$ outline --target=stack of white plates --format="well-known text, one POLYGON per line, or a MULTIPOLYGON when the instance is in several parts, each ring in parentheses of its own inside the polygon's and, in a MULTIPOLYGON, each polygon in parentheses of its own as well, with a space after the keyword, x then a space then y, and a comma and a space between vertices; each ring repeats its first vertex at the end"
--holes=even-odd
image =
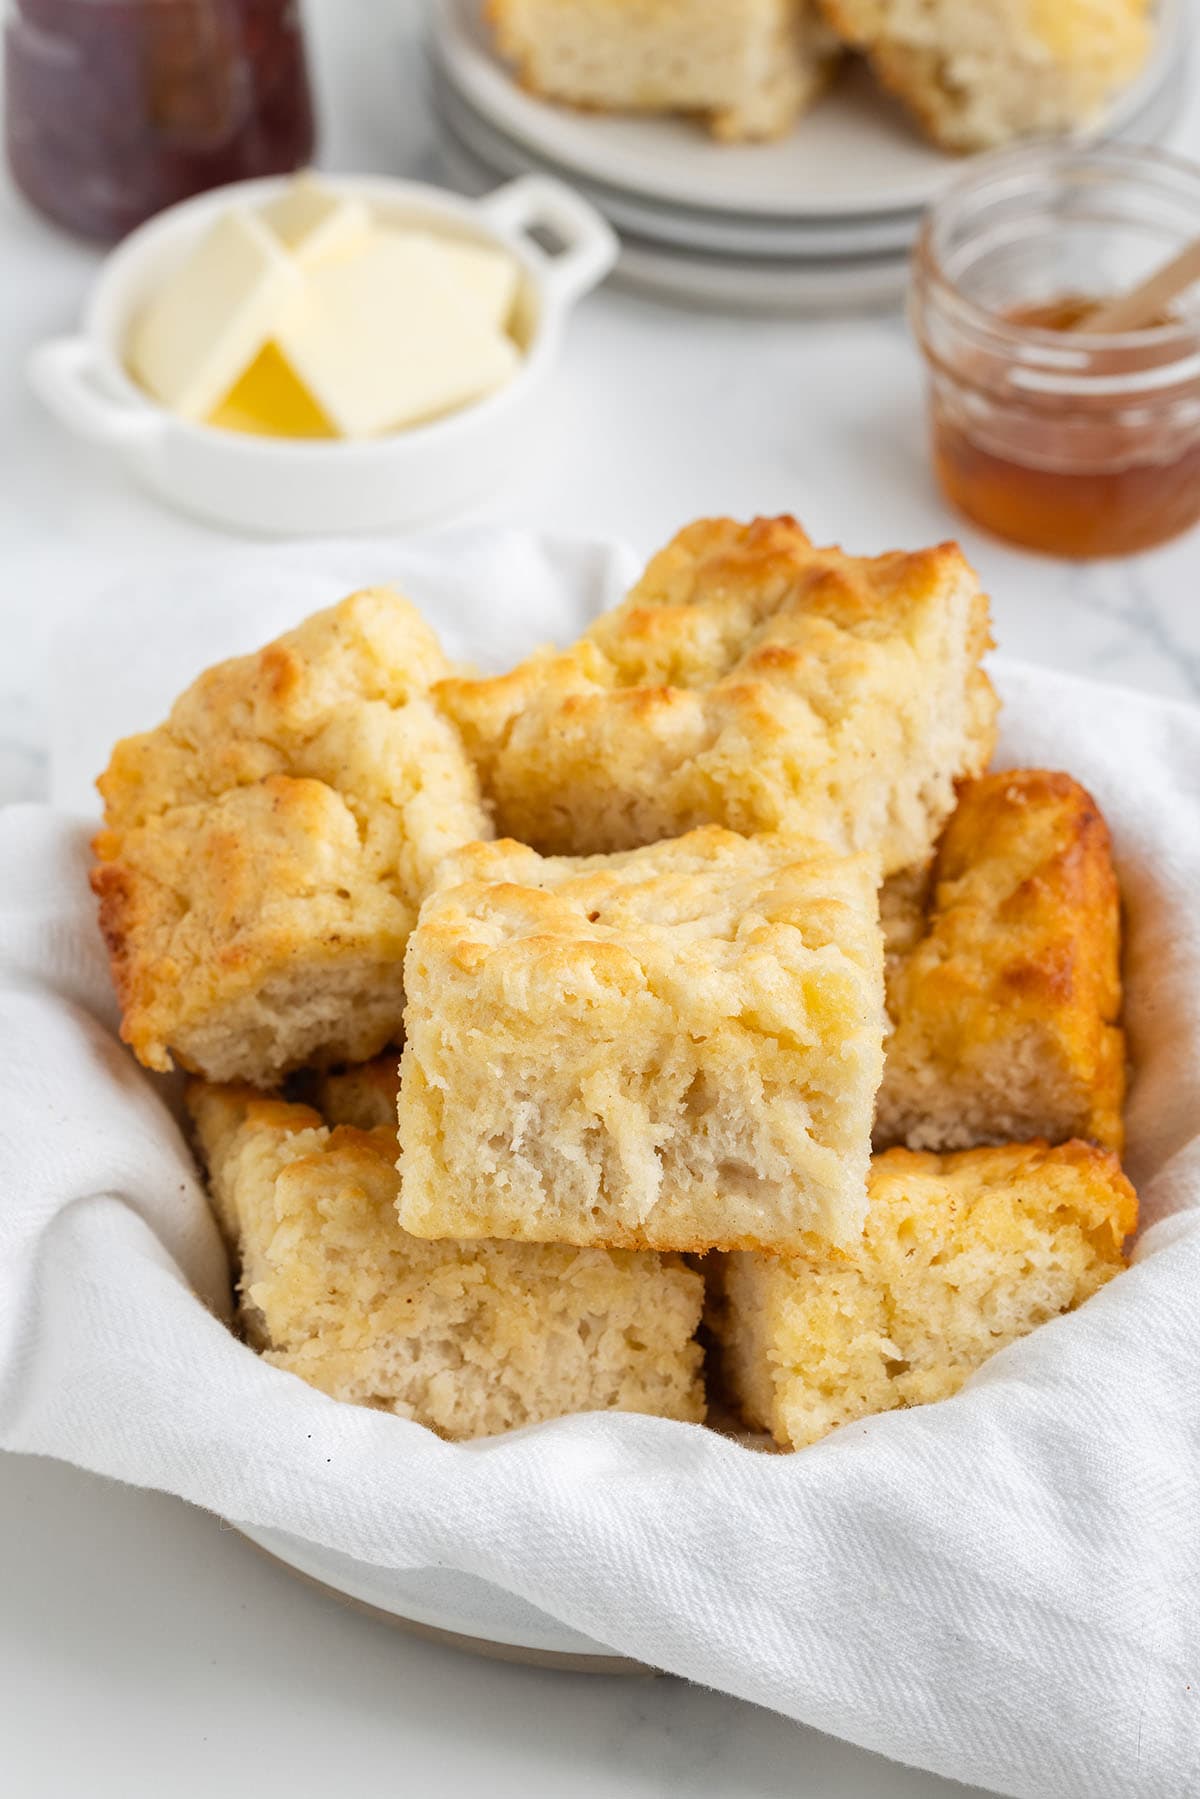
MULTIPOLYGON (((497 53, 483 14, 483 0, 433 0, 429 46, 433 85, 448 170, 463 185, 480 189, 500 178, 538 170, 568 180, 606 215, 622 238, 621 271, 629 281, 674 299, 766 311, 826 311, 891 303, 903 289, 908 256, 923 210, 964 164, 927 143, 860 66, 852 66, 787 138, 774 144, 720 145, 688 119, 587 113, 547 102, 521 88, 497 53)), ((1091 136, 1156 142, 1168 134, 1186 93, 1190 0, 1159 0, 1157 48, 1138 81, 1123 94, 1091 136)))

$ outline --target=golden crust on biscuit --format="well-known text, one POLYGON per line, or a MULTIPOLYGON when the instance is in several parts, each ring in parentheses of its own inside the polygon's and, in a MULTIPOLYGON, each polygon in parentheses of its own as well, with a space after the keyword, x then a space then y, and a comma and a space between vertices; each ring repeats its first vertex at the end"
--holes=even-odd
POLYGON ((841 48, 812 0, 657 0, 653 6, 630 4, 630 0, 488 0, 487 12, 502 53, 515 65, 521 84, 541 96, 582 107, 615 111, 683 112, 701 115, 716 137, 730 141, 781 137, 826 87, 841 48))
POLYGON ((470 846, 447 861, 410 941, 405 973, 409 999, 399 1101, 403 1224, 423 1236, 481 1236, 683 1250, 750 1245, 794 1246, 811 1230, 849 1241, 861 1230, 872 1111, 880 1074, 884 1014, 876 866, 867 858, 834 857, 822 845, 784 834, 745 839, 711 826, 678 839, 614 856, 548 859, 514 842, 470 846))
POLYGON ((1123 1246, 1137 1222, 1137 1200, 1114 1155, 1086 1144, 1029 1144, 971 1150, 941 1157, 895 1149, 874 1158, 865 1233, 859 1247, 841 1256, 815 1245, 805 1254, 781 1257, 746 1254, 711 1259, 709 1317, 726 1392, 749 1427, 769 1431, 783 1447, 801 1448, 841 1426, 876 1413, 948 1398, 996 1351, 1087 1299, 1124 1267, 1123 1246))
POLYGON ((1093 122, 1116 93, 1134 78, 1146 59, 1153 36, 1147 0, 961 0, 820 0, 827 21, 850 46, 865 53, 881 82, 905 103, 928 135, 948 150, 971 151, 995 147, 1017 137, 1062 133, 1093 122))
POLYGON ((394 1048, 365 1063, 323 1071, 304 1077, 299 1096, 315 1106, 331 1125, 349 1125, 366 1131, 381 1127, 396 1132, 399 1079, 400 1047, 394 1048))
POLYGON ((521 1244, 425 1242, 406 1235, 396 1217, 395 1124, 366 1131, 331 1123, 316 1109, 265 1098, 247 1087, 191 1083, 187 1095, 218 1214, 240 1264, 240 1314, 248 1339, 272 1362, 338 1399, 391 1411, 457 1439, 484 1436, 573 1412, 615 1408, 699 1422, 705 1415, 699 1349, 694 1340, 702 1302, 702 1279, 675 1257, 521 1244))
POLYGON ((955 781, 983 770, 993 746, 997 700, 979 662, 989 644, 987 600, 955 545, 865 559, 814 547, 793 519, 777 518, 740 525, 724 518, 693 523, 654 559, 623 605, 597 619, 581 641, 562 654, 540 654, 499 679, 445 681, 437 689, 476 761, 499 831, 558 855, 629 849, 714 822, 740 832, 793 831, 821 839, 842 852, 873 851, 889 872, 926 860, 953 805, 955 781))
POLYGON ((177 1062, 215 1078, 245 1078, 268 1087, 290 1068, 313 1062, 365 1059, 398 1034, 403 1010, 402 956, 422 896, 443 853, 490 829, 459 737, 429 698, 429 688, 450 669, 432 633, 409 603, 387 589, 358 593, 261 650, 208 671, 179 699, 163 727, 119 743, 99 784, 106 808, 93 878, 122 1012, 122 1034, 145 1064, 162 1070, 177 1062))
POLYGON ((943 1149, 1044 1137, 1056 1143, 1075 1137, 1121 1149, 1126 1047, 1120 1027, 1120 900, 1108 829, 1091 795, 1065 773, 1014 769, 967 784, 939 847, 925 898, 901 881, 884 889, 884 912, 889 931, 888 1005, 891 1022, 875 1130, 875 1145, 943 1149))

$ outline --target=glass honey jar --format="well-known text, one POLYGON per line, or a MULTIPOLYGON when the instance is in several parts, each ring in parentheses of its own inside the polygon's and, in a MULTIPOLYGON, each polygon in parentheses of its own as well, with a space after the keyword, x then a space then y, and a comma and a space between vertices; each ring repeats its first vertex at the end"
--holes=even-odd
POLYGON ((914 253, 910 319, 927 364, 933 462, 943 492, 963 514, 1001 537, 1043 552, 1077 558, 1129 555, 1173 538, 1200 519, 1200 291, 1184 295, 1145 329, 1108 335, 1089 334, 1086 320, 1092 304, 1128 291, 1200 234, 1200 166, 1158 151, 1115 145, 1086 148, 1038 144, 981 158, 930 212, 914 253))

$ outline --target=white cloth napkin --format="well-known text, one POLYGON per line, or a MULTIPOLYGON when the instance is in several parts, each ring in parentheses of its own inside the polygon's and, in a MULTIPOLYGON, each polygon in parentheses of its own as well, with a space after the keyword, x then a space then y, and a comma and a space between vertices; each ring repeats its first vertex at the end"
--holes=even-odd
MULTIPOLYGON (((1138 1069, 1130 1113, 1130 1170, 1141 1186, 1145 1223, 1134 1266, 1083 1308, 995 1357, 953 1401, 854 1425, 796 1456, 761 1456, 701 1428, 613 1414, 574 1418, 475 1445, 447 1445, 413 1423, 335 1403, 259 1360, 226 1330, 227 1268, 187 1151, 156 1086, 115 1040, 107 973, 86 884, 86 827, 51 808, 17 808, 0 817, 0 1443, 178 1494, 238 1522, 276 1527, 380 1566, 445 1568, 483 1577, 619 1651, 762 1704, 907 1763, 1032 1799, 1195 1799, 1200 1780, 1200 713, 1026 668, 1004 667, 1005 760, 1069 768, 1092 788, 1114 827, 1128 911, 1128 1020, 1138 1069)), ((249 645, 355 582, 396 578, 426 605, 456 650, 476 646, 485 661, 548 631, 565 637, 619 588, 629 565, 619 554, 496 533, 402 547, 248 551, 109 600, 76 626, 59 693, 65 722, 54 791, 78 805, 115 732, 152 722, 178 684, 212 656, 249 645)))

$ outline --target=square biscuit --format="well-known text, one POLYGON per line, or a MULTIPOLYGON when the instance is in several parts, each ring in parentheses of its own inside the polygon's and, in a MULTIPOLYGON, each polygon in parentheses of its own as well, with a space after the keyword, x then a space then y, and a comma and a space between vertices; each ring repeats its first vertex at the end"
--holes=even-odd
POLYGON ((934 141, 955 152, 985 150, 1021 136, 1064 134, 1091 123, 1144 63, 1153 40, 1150 0, 987 0, 985 4, 946 0, 820 0, 825 17, 846 43, 866 56, 882 85, 899 97, 934 141))
POLYGON ((669 842, 609 857, 545 859, 515 842, 473 845, 447 860, 413 934, 406 962, 408 1005, 399 1102, 403 1225, 421 1236, 493 1237, 682 1250, 795 1245, 810 1231, 848 1242, 862 1227, 873 1098, 880 1078, 883 1014, 876 866, 869 857, 843 858, 794 835, 746 838, 711 826, 669 842))
POLYGON ((246 1087, 191 1083, 187 1096, 218 1215, 240 1265, 240 1314, 246 1337, 268 1360, 337 1399, 391 1411, 456 1440, 485 1436, 574 1412, 622 1409, 699 1422, 705 1417, 699 1348, 694 1339, 702 1304, 702 1278, 677 1258, 628 1252, 481 1242, 424 1242, 405 1234, 397 1219, 396 1125, 366 1131, 335 1125, 313 1108, 267 1098, 246 1087))
POLYGON ((100 783, 106 825, 96 838, 93 879, 122 1013, 122 1035, 146 1066, 167 1070, 173 1062, 217 1080, 244 1079, 268 1088, 290 1069, 310 1063, 366 1059, 399 1033, 403 1009, 402 958, 419 905, 441 856, 466 840, 491 834, 476 778, 455 730, 430 697, 431 686, 451 670, 431 631, 408 601, 384 588, 357 593, 254 654, 211 668, 176 702, 165 725, 119 743, 100 783))
POLYGON ((1113 1153, 1077 1142, 1055 1147, 1035 1143, 971 1150, 942 1157, 896 1149, 874 1158, 866 1230, 859 1246, 843 1256, 817 1246, 798 1256, 735 1255, 711 1258, 709 1315, 723 1386, 747 1427, 768 1431, 783 1447, 804 1447, 840 1426, 876 1413, 948 1398, 997 1350, 1086 1300, 1124 1266, 1123 1243, 1136 1226, 1137 1200, 1113 1153))
POLYGON ((795 830, 848 854, 865 849, 881 856, 885 874, 926 861, 953 806, 955 781, 983 770, 993 748, 997 701, 979 660, 989 645, 988 604, 971 569, 955 546, 862 559, 814 547, 794 520, 779 517, 742 525, 721 518, 692 524, 652 561, 630 596, 563 653, 540 653, 503 677, 448 681, 438 690, 476 761, 499 831, 551 854, 591 854, 645 845, 711 822, 744 833, 795 830))
POLYGON ((827 85, 840 45, 821 17, 815 0, 657 0, 653 6, 630 5, 628 0, 489 0, 487 9, 503 53, 515 64, 522 83, 535 93, 573 105, 617 111, 683 112, 703 116, 716 137, 728 140, 772 138, 784 134, 827 85))
POLYGON ((298 1080, 296 1097, 314 1106, 331 1125, 347 1125, 366 1131, 384 1128, 397 1132, 400 1048, 395 1046, 367 1063, 307 1073, 298 1080))
POLYGON ((887 999, 891 1023, 875 1126, 875 1145, 938 1150, 1043 1138, 1055 1143, 1078 1137, 1121 1150, 1126 1047, 1120 1026, 1120 898, 1107 825, 1090 795, 1065 773, 1014 769, 965 784, 927 879, 902 876, 884 886, 882 904, 887 944, 887 999))

